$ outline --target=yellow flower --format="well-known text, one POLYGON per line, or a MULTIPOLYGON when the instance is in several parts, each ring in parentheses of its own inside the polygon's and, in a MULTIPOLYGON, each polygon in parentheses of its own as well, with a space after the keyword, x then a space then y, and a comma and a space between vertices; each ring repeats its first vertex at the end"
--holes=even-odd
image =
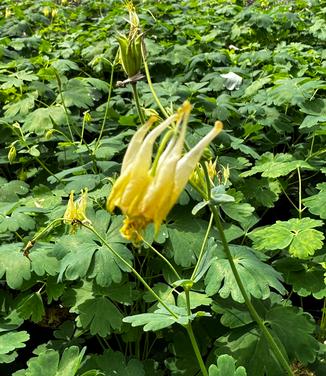
POLYGON ((86 217, 87 195, 87 189, 81 191, 81 197, 75 203, 74 198, 74 191, 71 191, 69 198, 68 205, 67 203, 67 208, 64 214, 64 223, 73 225, 72 226, 72 232, 75 232, 76 230, 77 225, 81 223, 90 223, 89 219, 86 217))
POLYGON ((186 185, 190 176, 199 160, 205 148, 221 131, 223 126, 221 122, 216 122, 214 128, 193 148, 182 156, 186 129, 191 109, 191 104, 187 100, 176 114, 172 115, 155 128, 149 132, 150 128, 157 118, 153 117, 134 134, 128 147, 122 163, 121 174, 113 186, 107 201, 107 208, 111 213, 115 207, 119 207, 125 216, 124 224, 120 231, 123 236, 135 243, 140 242, 142 232, 149 223, 154 223, 156 234, 162 222, 176 202, 180 194, 186 185), (152 163, 153 147, 155 142, 162 132, 173 123, 176 124, 172 138, 167 142, 165 136, 154 161, 152 163))

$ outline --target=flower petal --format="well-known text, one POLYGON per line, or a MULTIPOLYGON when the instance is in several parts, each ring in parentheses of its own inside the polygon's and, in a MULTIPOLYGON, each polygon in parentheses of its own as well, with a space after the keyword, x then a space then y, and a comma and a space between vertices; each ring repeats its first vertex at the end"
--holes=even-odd
POLYGON ((197 143, 197 145, 184 155, 177 165, 175 186, 176 192, 175 194, 179 195, 187 183, 192 172, 196 165, 199 161, 204 150, 209 144, 222 130, 223 126, 222 122, 216 121, 214 127, 202 140, 197 143))

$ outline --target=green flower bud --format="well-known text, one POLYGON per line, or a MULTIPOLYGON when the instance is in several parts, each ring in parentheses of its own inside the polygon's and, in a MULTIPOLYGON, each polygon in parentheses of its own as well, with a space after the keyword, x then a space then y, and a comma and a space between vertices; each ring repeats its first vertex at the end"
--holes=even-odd
POLYGON ((133 77, 140 71, 142 62, 141 43, 142 45, 142 35, 138 35, 132 36, 127 37, 123 35, 121 35, 117 38, 119 43, 120 49, 119 51, 120 55, 120 62, 125 72, 129 78, 133 77))
POLYGON ((14 145, 13 144, 10 148, 10 149, 8 153, 8 159, 10 163, 11 165, 12 163, 16 158, 16 153, 17 155, 16 149, 14 145))

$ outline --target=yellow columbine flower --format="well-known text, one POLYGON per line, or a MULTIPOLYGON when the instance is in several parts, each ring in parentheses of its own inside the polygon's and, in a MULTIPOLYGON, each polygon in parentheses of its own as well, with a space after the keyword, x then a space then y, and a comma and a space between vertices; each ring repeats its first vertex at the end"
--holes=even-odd
POLYGON ((156 234, 162 222, 176 202, 180 194, 186 185, 190 175, 198 162, 205 148, 221 131, 223 126, 221 122, 216 122, 214 128, 193 148, 182 156, 186 129, 191 109, 191 104, 187 100, 178 112, 168 118, 148 133, 150 127, 157 120, 153 117, 134 134, 128 147, 122 163, 121 174, 113 186, 107 201, 107 208, 111 213, 117 205, 125 216, 124 224, 120 231, 124 237, 135 243, 140 242, 142 232, 149 223, 154 223, 156 234), (159 135, 173 123, 176 123, 174 135, 167 144, 163 143, 159 149, 159 153, 152 164, 152 157, 154 144, 159 135))
POLYGON ((72 225, 72 230, 73 234, 76 230, 79 223, 90 223, 89 219, 86 217, 87 195, 87 189, 81 191, 81 196, 75 203, 74 198, 74 191, 71 191, 69 198, 68 205, 67 203, 67 208, 64 214, 64 223, 72 225))

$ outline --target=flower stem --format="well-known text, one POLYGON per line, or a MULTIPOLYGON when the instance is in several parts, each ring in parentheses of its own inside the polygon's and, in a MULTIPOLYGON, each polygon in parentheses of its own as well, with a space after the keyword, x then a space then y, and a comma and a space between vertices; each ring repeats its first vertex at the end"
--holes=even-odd
POLYGON ((219 232, 221 240, 223 245, 224 251, 227 257, 232 271, 238 286, 244 299, 246 305, 250 314, 257 324, 267 341, 275 356, 280 364, 289 376, 293 376, 293 373, 286 359, 269 331, 263 322, 253 305, 248 294, 247 293, 241 280, 240 276, 236 267, 225 236, 224 230, 222 226, 217 208, 213 205, 210 205, 210 209, 214 217, 216 227, 219 232))
POLYGON ((150 74, 149 69, 146 58, 145 53, 144 43, 142 43, 141 49, 143 62, 146 76, 148 84, 154 99, 160 110, 165 117, 168 118, 169 115, 168 114, 162 105, 157 95, 153 86, 150 74))
POLYGON ((171 263, 170 263, 168 259, 158 251, 149 243, 141 236, 142 241, 153 251, 168 265, 173 272, 179 281, 181 279, 180 275, 178 273, 171 263))
MULTIPOLYGON (((225 234, 220 218, 219 212, 214 204, 210 204, 209 207, 214 218, 215 225, 219 233, 225 254, 226 255, 236 282, 245 302, 248 310, 251 316, 256 322, 258 326, 263 334, 274 354, 279 363, 289 376, 293 376, 294 375, 289 364, 269 331, 265 325, 263 321, 254 307, 246 290, 243 284, 233 259, 225 234)), ((209 201, 211 198, 211 184, 206 164, 205 163, 201 163, 204 171, 207 188, 207 193, 209 201)))
POLYGON ((136 85, 138 84, 136 83, 131 83, 133 94, 135 101, 139 117, 142 124, 146 123, 145 122, 145 119, 143 113, 143 112, 140 105, 138 93, 136 85))
POLYGON ((200 263, 204 255, 205 246, 206 246, 208 238, 212 225, 213 219, 213 215, 211 214, 210 220, 206 231, 205 236, 203 240, 200 252, 198 257, 197 262, 194 269, 192 274, 190 280, 194 280, 196 277, 200 263))
POLYGON ((155 292, 147 283, 139 273, 134 269, 132 265, 116 252, 111 246, 97 231, 94 227, 90 225, 85 223, 81 223, 83 227, 87 228, 89 230, 95 234, 101 241, 114 255, 116 257, 125 265, 126 265, 130 270, 136 277, 148 290, 159 302, 174 318, 178 319, 178 317, 169 307, 155 292))

